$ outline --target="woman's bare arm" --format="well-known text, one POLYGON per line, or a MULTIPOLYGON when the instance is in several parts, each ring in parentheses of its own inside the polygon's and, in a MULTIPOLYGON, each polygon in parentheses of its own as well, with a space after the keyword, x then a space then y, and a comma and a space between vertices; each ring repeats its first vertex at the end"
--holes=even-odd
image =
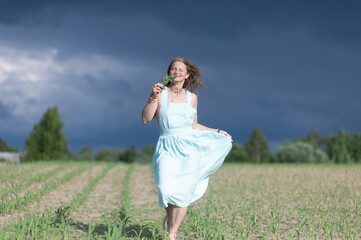
POLYGON ((148 123, 154 119, 158 112, 160 104, 161 104, 161 100, 163 85, 159 83, 158 83, 154 85, 152 91, 150 95, 147 103, 143 109, 142 114, 142 121, 144 124, 148 123))

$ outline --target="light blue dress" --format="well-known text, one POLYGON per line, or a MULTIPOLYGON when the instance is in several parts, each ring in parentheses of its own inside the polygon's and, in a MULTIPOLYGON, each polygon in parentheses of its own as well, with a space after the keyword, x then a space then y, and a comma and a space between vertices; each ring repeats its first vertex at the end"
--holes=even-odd
POLYGON ((192 128, 194 117, 197 113, 195 108, 192 107, 191 102, 192 94, 187 90, 187 103, 176 103, 168 102, 168 90, 166 87, 162 93, 162 102, 158 119, 160 134, 153 158, 153 165, 155 176, 156 185, 158 190, 159 206, 164 209, 170 204, 180 207, 186 207, 201 197, 205 192, 207 188, 209 179, 209 175, 214 173, 223 163, 232 146, 231 140, 224 135, 213 131, 205 131, 192 128))

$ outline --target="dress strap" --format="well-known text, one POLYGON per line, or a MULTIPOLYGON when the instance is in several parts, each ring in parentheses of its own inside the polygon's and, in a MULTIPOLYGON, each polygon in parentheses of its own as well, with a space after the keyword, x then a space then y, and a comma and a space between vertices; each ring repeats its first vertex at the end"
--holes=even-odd
POLYGON ((168 88, 166 87, 165 86, 162 92, 162 104, 167 104, 168 102, 168 88))
POLYGON ((167 108, 168 104, 168 91, 167 87, 164 87, 163 91, 162 92, 162 102, 160 108, 160 116, 164 115, 165 112, 167 108))
POLYGON ((192 105, 192 95, 190 91, 186 90, 187 98, 187 100, 188 104, 192 105))

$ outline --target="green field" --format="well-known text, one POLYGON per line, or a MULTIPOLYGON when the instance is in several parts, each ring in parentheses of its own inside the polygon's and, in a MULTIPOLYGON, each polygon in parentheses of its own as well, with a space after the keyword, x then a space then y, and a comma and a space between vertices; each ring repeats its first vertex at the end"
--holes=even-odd
MULTIPOLYGON (((191 206, 179 233, 180 239, 338 239, 361 239, 361 166, 309 165, 248 165, 224 164, 218 172, 211 177, 209 187, 204 197, 191 206)), ((0 163, 0 239, 165 239, 166 234, 160 224, 165 213, 157 206, 157 197, 151 165, 146 165, 111 163, 42 162, 27 164, 16 164, 0 163)))

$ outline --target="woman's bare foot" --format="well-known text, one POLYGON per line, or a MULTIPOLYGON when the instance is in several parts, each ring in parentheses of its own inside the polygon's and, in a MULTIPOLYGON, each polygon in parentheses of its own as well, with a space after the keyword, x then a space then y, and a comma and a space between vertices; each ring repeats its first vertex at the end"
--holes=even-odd
POLYGON ((177 240, 177 236, 175 232, 170 232, 169 234, 170 240, 177 240))

